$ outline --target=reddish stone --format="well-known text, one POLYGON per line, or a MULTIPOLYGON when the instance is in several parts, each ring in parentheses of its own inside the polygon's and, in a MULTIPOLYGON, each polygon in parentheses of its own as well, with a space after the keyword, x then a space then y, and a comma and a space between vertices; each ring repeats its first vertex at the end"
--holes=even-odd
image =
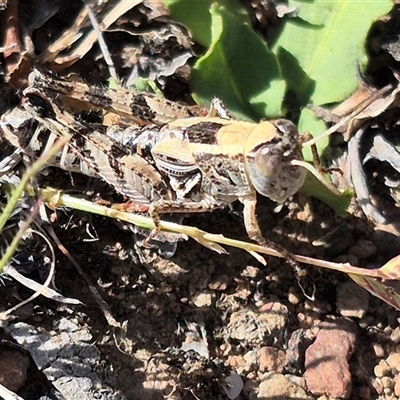
POLYGON ((347 399, 350 397, 352 388, 351 377, 348 361, 355 349, 357 327, 355 323, 349 320, 341 319, 323 323, 314 343, 306 350, 305 359, 305 372, 304 376, 307 383, 308 390, 315 395, 326 395, 333 398, 347 399))

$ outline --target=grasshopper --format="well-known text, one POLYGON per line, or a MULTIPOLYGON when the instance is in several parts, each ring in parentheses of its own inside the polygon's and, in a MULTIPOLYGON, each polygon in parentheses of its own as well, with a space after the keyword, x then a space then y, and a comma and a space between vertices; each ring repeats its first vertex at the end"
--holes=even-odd
MULTIPOLYGON (((10 141, 36 157, 54 140, 54 136, 66 131, 71 139, 70 146, 52 163, 62 168, 99 176, 152 216, 155 226, 153 235, 159 231, 159 215, 166 213, 199 213, 221 208, 237 200, 243 203, 245 228, 250 238, 261 245, 267 244, 261 233, 256 216, 257 193, 281 203, 298 191, 305 179, 306 170, 294 162, 303 160, 297 127, 291 122, 283 119, 254 123, 207 116, 194 116, 189 108, 169 102, 155 110, 151 109, 154 98, 141 95, 141 99, 146 98, 144 117, 140 116, 132 102, 121 111, 124 96, 115 93, 107 95, 107 99, 117 98, 117 106, 99 95, 83 97, 84 84, 77 84, 77 99, 92 105, 124 116, 130 122, 108 128, 103 124, 92 125, 75 117, 69 112, 61 109, 56 103, 57 93, 74 98, 74 82, 57 81, 52 88, 51 83, 36 72, 33 76, 33 85, 25 90, 22 113, 26 113, 26 119, 34 121, 38 128, 29 137, 13 124, 12 117, 3 117, 3 134, 10 141), (125 138, 116 141, 115 137, 125 138), (169 110, 163 115, 163 109, 169 110)), ((129 98, 137 99, 139 94, 129 98)))
POLYGON ((296 126, 288 120, 265 121, 258 124, 249 122, 228 120, 214 117, 197 117, 175 120, 164 126, 155 134, 151 129, 145 129, 139 139, 137 153, 145 157, 150 153, 151 160, 162 174, 167 177, 176 197, 173 202, 164 198, 151 204, 151 214, 156 221, 158 213, 191 212, 204 212, 223 207, 236 200, 242 201, 244 207, 244 222, 249 237, 262 245, 266 245, 257 221, 256 212, 257 192, 277 202, 281 203, 298 191, 305 179, 306 171, 303 167, 293 165, 291 161, 302 159, 301 147, 296 126))

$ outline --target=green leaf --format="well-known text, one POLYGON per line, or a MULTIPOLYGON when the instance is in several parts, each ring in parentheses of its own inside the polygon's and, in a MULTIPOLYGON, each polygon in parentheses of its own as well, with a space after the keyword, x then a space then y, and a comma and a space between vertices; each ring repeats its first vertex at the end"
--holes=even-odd
POLYGON ((259 120, 266 117, 276 117, 282 115, 281 106, 285 90, 285 83, 281 78, 281 72, 276 57, 249 25, 225 8, 215 4, 211 7, 212 25, 212 43, 206 54, 198 60, 192 71, 192 79, 193 97, 197 103, 206 103, 216 96, 223 100, 228 109, 238 118, 259 120))
POLYGON ((156 94, 158 98, 164 98, 163 92, 158 88, 155 82, 147 78, 145 78, 139 77, 130 88, 131 89, 135 91, 139 91, 152 93, 156 94))
MULTIPOLYGON (((301 190, 302 193, 319 199, 328 205, 339 215, 344 217, 348 214, 347 212, 353 193, 349 191, 340 194, 340 195, 333 192, 320 182, 316 177, 309 173, 308 174, 301 190)), ((313 137, 317 137, 326 131, 326 127, 324 122, 320 120, 315 116, 314 112, 308 109, 303 109, 300 118, 298 125, 299 131, 301 133, 312 132, 313 137)), ((329 143, 329 138, 327 137, 317 142, 317 150, 320 156, 329 143)), ((303 155, 306 161, 314 161, 311 149, 311 147, 303 148, 303 155)), ((325 179, 331 179, 328 175, 325 179)))
POLYGON ((334 210, 336 214, 342 217, 346 217, 348 214, 348 208, 350 204, 353 194, 351 191, 344 191, 341 195, 337 195, 333 193, 311 174, 307 173, 305 181, 300 191, 307 196, 311 196, 319 199, 322 201, 334 210))
POLYGON ((297 7, 298 14, 297 18, 289 18, 283 28, 280 36, 275 43, 273 48, 281 65, 283 74, 288 84, 288 89, 295 93, 302 106, 309 102, 320 105, 338 102, 349 96, 357 87, 358 83, 357 68, 365 64, 367 57, 364 45, 367 34, 373 21, 390 11, 393 5, 392 0, 371 1, 373 2, 340 0, 331 1, 321 0, 291 0, 288 5, 297 7))
MULTIPOLYGON (((209 47, 211 43, 212 18, 210 12, 211 5, 216 2, 213 0, 165 0, 166 4, 169 8, 172 18, 182 23, 189 28, 193 39, 198 43, 206 47, 209 47)), ((235 0, 219 0, 217 4, 225 5, 232 15, 234 15, 242 23, 250 23, 250 19, 245 9, 241 6, 239 2, 235 0)))

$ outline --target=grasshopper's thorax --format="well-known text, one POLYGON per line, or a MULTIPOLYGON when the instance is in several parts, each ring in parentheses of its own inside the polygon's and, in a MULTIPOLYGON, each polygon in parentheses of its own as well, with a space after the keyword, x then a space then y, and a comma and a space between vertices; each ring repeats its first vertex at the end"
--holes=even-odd
POLYGON ((245 170, 251 183, 259 193, 277 202, 282 202, 299 190, 303 183, 305 178, 306 172, 304 168, 292 165, 292 160, 303 160, 297 129, 293 123, 287 120, 281 119, 269 122, 263 122, 257 125, 248 136, 244 148, 244 156, 245 170))

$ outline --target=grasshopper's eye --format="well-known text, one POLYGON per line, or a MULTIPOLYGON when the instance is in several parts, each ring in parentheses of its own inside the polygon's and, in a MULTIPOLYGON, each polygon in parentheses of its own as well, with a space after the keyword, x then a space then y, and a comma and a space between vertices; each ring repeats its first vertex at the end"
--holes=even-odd
POLYGON ((248 137, 245 148, 245 166, 248 177, 257 192, 278 202, 282 202, 295 193, 303 184, 306 172, 303 168, 291 165, 291 161, 295 159, 302 159, 301 146, 298 140, 298 132, 296 127, 292 122, 281 119, 271 122, 262 122, 256 127, 248 137))
POLYGON ((292 122, 288 120, 282 119, 277 119, 272 122, 273 124, 277 129, 281 135, 282 136, 287 136, 291 138, 298 138, 298 131, 296 125, 292 122))

